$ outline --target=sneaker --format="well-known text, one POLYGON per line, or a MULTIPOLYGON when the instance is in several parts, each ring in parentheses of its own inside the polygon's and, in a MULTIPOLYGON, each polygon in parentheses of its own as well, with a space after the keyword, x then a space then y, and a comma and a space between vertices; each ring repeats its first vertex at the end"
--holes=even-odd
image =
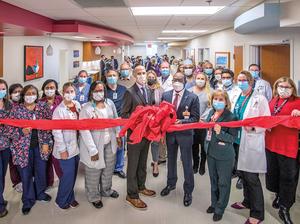
POLYGON ((49 203, 47 202, 50 202, 52 198, 50 195, 46 194, 45 198, 38 201, 49 203))

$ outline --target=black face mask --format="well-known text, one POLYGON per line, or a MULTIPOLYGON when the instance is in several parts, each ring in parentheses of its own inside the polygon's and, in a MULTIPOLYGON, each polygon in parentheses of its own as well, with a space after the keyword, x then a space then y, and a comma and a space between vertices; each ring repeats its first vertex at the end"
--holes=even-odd
POLYGON ((151 86, 155 84, 156 82, 156 80, 154 79, 149 79, 147 83, 150 87, 151 86))

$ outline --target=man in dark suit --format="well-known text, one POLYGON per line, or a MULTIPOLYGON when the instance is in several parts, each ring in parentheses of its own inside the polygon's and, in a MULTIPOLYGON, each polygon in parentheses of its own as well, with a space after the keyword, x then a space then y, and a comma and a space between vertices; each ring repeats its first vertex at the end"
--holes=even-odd
POLYGON ((100 66, 101 75, 104 76, 106 67, 106 60, 105 55, 101 55, 100 66))
POLYGON ((117 70, 118 68, 118 60, 113 57, 115 56, 111 56, 111 65, 112 69, 117 70))
MULTIPOLYGON (((184 198, 183 202, 185 206, 191 205, 192 201, 192 194, 194 187, 194 178, 192 164, 192 154, 193 134, 193 130, 178 131, 169 133, 168 132, 166 137, 168 158, 167 157, 168 174, 167 185, 161 192, 161 196, 167 196, 170 192, 176 188, 177 176, 177 161, 178 147, 180 147, 181 157, 184 173, 184 198)), ((182 124, 198 122, 200 117, 199 112, 199 101, 198 97, 194 94, 184 89, 185 82, 184 75, 178 71, 173 77, 173 90, 168 91, 163 94, 162 100, 173 104, 176 110, 177 114, 177 119, 176 124, 182 124)))
MULTIPOLYGON (((127 172, 127 194, 126 201, 135 208, 142 210, 146 210, 148 205, 139 198, 139 193, 145 196, 154 197, 156 194, 156 192, 148 189, 145 186, 146 177, 147 161, 148 154, 150 141, 145 138, 143 138, 141 142, 137 144, 131 144, 129 139, 132 132, 131 130, 128 130, 127 137, 127 142, 129 143, 127 147, 128 151, 127 153, 128 157, 127 172)), ((136 107, 140 105, 145 106, 154 104, 154 98, 151 91, 146 85, 146 71, 144 66, 138 65, 134 70, 134 75, 136 79, 136 83, 130 88, 126 91, 124 95, 121 113, 121 118, 129 118, 131 114, 135 111, 136 107)))

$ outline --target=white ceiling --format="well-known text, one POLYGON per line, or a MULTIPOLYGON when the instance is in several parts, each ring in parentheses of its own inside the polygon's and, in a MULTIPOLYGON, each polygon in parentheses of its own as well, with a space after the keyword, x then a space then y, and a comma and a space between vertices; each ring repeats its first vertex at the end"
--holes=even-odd
POLYGON ((203 35, 227 28, 232 27, 234 19, 242 13, 247 10, 264 1, 262 0, 213 0, 211 5, 218 6, 225 6, 227 7, 214 15, 198 16, 133 16, 129 7, 140 6, 208 6, 207 0, 123 0, 128 8, 82 8, 72 0, 53 0, 49 1, 39 0, 4 0, 6 2, 45 16, 57 20, 80 20, 111 27, 129 34, 134 38, 136 42, 147 41, 155 41, 157 37, 176 36, 194 38, 196 34, 161 34, 162 30, 185 29, 204 29, 209 31, 203 34, 197 34, 197 36, 203 35))

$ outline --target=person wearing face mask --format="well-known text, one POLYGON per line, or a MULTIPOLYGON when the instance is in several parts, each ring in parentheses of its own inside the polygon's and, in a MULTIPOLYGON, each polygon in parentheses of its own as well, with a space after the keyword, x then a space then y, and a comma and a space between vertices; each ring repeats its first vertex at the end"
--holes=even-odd
MULTIPOLYGON (((118 198, 119 196, 118 192, 112 189, 112 178, 115 166, 117 148, 122 146, 122 142, 119 136, 120 127, 115 128, 111 128, 100 130, 86 130, 80 131, 80 151, 81 161, 85 166, 85 183, 86 195, 89 202, 92 203, 95 208, 99 209, 103 207, 102 196, 105 197, 118 198)), ((95 81, 91 86, 89 96, 89 102, 85 104, 80 113, 80 119, 98 119, 102 118, 107 119, 114 119, 118 118, 117 110, 112 100, 108 99, 105 85, 100 81, 95 81)))
POLYGON ((254 84, 253 84, 255 91, 256 91, 261 94, 265 96, 269 102, 272 98, 272 89, 270 83, 265 80, 261 78, 261 69, 259 65, 255 64, 251 64, 248 69, 252 76, 254 80, 254 84))
MULTIPOLYGON (((126 92, 126 87, 117 84, 118 82, 119 76, 116 70, 108 70, 106 74, 107 86, 107 98, 113 101, 117 110, 118 115, 120 118, 121 114, 122 104, 125 92, 126 92)), ((121 147, 117 149, 117 153, 116 158, 117 156, 116 163, 114 173, 116 175, 123 179, 127 177, 123 170, 124 166, 124 164, 125 138, 122 138, 122 145, 121 147)))
MULTIPOLYGON (((47 131, 28 128, 21 128, 9 126, 7 132, 11 142, 11 148, 13 163, 16 165, 21 178, 23 190, 22 199, 23 204, 22 213, 25 215, 29 214, 36 201, 36 200, 46 202, 51 201, 51 196, 45 193, 47 186, 46 170, 47 166, 47 161, 51 153, 53 142, 51 131, 47 131)), ((20 104, 13 107, 9 116, 10 119, 26 119, 30 120, 47 119, 51 119, 51 111, 47 103, 38 101, 38 89, 32 85, 26 85, 21 93, 20 104)))
MULTIPOLYGON (((265 129, 258 127, 243 127, 239 129, 238 138, 236 142, 239 146, 238 155, 238 163, 237 168, 239 175, 243 182, 243 186, 244 200, 241 202, 236 202, 230 206, 236 209, 250 209, 250 215, 246 223, 249 224, 254 224, 261 223, 264 219, 264 198, 261 183, 259 178, 259 174, 266 173, 266 168, 265 137, 265 129)), ((233 105, 233 111, 238 120, 242 120, 248 118, 264 116, 269 116, 270 112, 267 99, 262 95, 258 93, 252 88, 254 80, 251 74, 247 71, 241 71, 237 78, 237 83, 242 92, 233 105)))
MULTIPOLYGON (((178 148, 180 148, 182 162, 184 174, 184 196, 183 203, 186 207, 192 205, 192 194, 194 187, 194 179, 192 163, 192 154, 193 134, 194 134, 193 130, 187 130, 183 131, 178 131, 167 133, 166 137, 167 147, 168 162, 167 163, 168 169, 167 167, 168 173, 167 185, 161 192, 161 196, 167 196, 170 192, 176 188, 177 176, 177 160, 178 148)), ((162 100, 173 104, 177 114, 177 119, 175 124, 182 124, 198 122, 200 117, 199 114, 199 100, 197 96, 184 88, 185 82, 185 78, 184 74, 177 72, 173 77, 173 90, 168 91, 163 94, 162 100)))
MULTIPOLYGON (((190 91, 198 96, 199 101, 200 105, 199 109, 200 120, 204 121, 205 120, 206 120, 205 114, 207 115, 208 114, 208 110, 210 110, 210 104, 209 100, 211 95, 211 92, 207 77, 203 72, 202 72, 195 74, 195 81, 196 85, 188 90, 190 91)), ((205 129, 195 129, 194 131, 193 146, 192 145, 193 153, 193 168, 194 174, 198 173, 198 171, 200 175, 204 175, 205 173, 206 153, 204 147, 205 137, 206 133, 205 129), (199 154, 199 145, 201 145, 201 159, 200 161, 199 154), (199 162, 200 164, 200 170, 199 167, 199 162)))
POLYGON ((81 104, 82 105, 88 101, 88 95, 90 87, 90 85, 91 84, 87 83, 88 78, 88 74, 87 71, 83 70, 81 70, 78 74, 77 79, 79 81, 75 84, 76 90, 76 96, 75 100, 81 104))
MULTIPOLYGON (((52 132, 54 139, 53 158, 53 162, 56 173, 59 178, 59 183, 58 190, 55 202, 60 209, 65 210, 78 207, 79 205, 75 198, 74 188, 76 180, 79 160, 79 152, 77 132, 76 130, 53 130, 52 132)), ((53 113, 52 119, 55 120, 78 120, 80 108, 81 108, 79 102, 75 101, 76 93, 76 87, 70 82, 68 82, 63 85, 63 100, 56 108, 53 113)))
MULTIPOLYGON (((128 144, 127 149, 127 156, 128 160, 127 167, 127 193, 126 202, 135 208, 141 210, 147 210, 147 204, 139 198, 139 194, 142 194, 143 196, 154 197, 156 194, 156 192, 152 190, 146 188, 145 184, 146 180, 147 160, 150 142, 150 141, 145 138, 143 138, 141 142, 136 144, 128 144)), ((154 99, 152 91, 148 88, 146 84, 147 80, 146 71, 144 66, 137 66, 134 70, 134 75, 136 79, 136 84, 134 85, 125 92, 121 113, 121 118, 129 118, 135 110, 137 106, 145 106, 154 104, 154 99)), ((130 136, 133 131, 129 130, 127 132, 127 142, 130 143, 130 136)))
POLYGON ((186 59, 184 62, 184 73, 186 82, 185 83, 185 88, 188 89, 189 89, 195 85, 195 80, 193 74, 194 70, 194 66, 193 62, 189 59, 186 59))
POLYGON ((134 76, 131 75, 131 69, 129 64, 128 63, 124 63, 120 65, 120 78, 118 80, 117 84, 126 87, 127 89, 131 87, 135 84, 136 80, 134 76))
MULTIPOLYGON (((12 184, 12 185, 16 192, 21 193, 22 193, 22 185, 21 178, 18 172, 17 168, 18 167, 13 164, 12 157, 10 157, 9 164, 10 177, 12 184)), ((23 87, 21 84, 17 83, 15 84, 10 85, 8 92, 9 92, 9 97, 10 101, 12 104, 14 106, 19 104, 21 93, 23 89, 23 87)))
MULTIPOLYGON (((298 154, 298 150, 299 134, 297 129, 289 128, 280 125, 271 129, 266 132, 266 149, 267 163, 266 186, 268 190, 276 194, 276 196, 272 204, 273 208, 279 209, 279 218, 286 224, 291 224, 293 223, 290 216, 289 211, 295 202, 297 185, 298 185, 299 167, 299 163, 297 158, 298 154)), ((275 82, 273 89, 273 98, 269 104, 272 116, 280 116, 285 115, 300 116, 299 109, 300 111, 300 100, 298 96, 295 83, 288 77, 282 77, 275 82)))
POLYGON ((207 62, 204 63, 203 68, 204 73, 206 74, 209 80, 210 86, 213 89, 215 89, 216 85, 218 81, 214 78, 214 71, 212 63, 211 63, 207 61, 207 62))
POLYGON ((215 70, 214 75, 215 85, 215 89, 223 89, 222 79, 221 77, 223 69, 222 67, 217 67, 215 70))
MULTIPOLYGON (((213 221, 218 221, 222 219, 224 211, 228 204, 231 186, 231 178, 232 170, 235 158, 235 153, 233 145, 237 136, 237 128, 230 128, 222 127, 217 124, 212 128, 208 128, 206 136, 206 145, 208 166, 211 185, 211 204, 207 210, 207 213, 214 213, 213 217, 213 221)), ((217 90, 212 94, 211 103, 213 108, 210 112, 207 118, 206 122, 228 122, 236 120, 236 118, 230 110, 231 108, 231 104, 227 93, 222 90, 217 90)))
POLYGON ((170 73, 170 66, 168 62, 162 62, 162 64, 160 66, 160 72, 161 76, 157 78, 160 85, 165 92, 173 89, 172 82, 173 77, 170 73))
MULTIPOLYGON (((43 83, 42 88, 43 94, 41 99, 39 100, 48 104, 51 110, 52 115, 53 113, 53 112, 56 108, 62 101, 63 99, 59 92, 58 91, 58 85, 56 81, 51 79, 48 79, 43 83)), ((48 187, 52 187, 54 182, 54 175, 52 163, 52 155, 50 155, 47 164, 47 185, 48 187)))
MULTIPOLYGON (((0 131, 0 184, 0 219, 8 214, 7 206, 8 202, 4 200, 4 196, 5 178, 10 158, 11 158, 10 143, 6 130, 8 126, 2 125, 1 124, 0 131)), ((12 105, 10 101, 9 102, 8 87, 6 82, 2 79, 0 79, 0 117, 1 119, 5 119, 9 117, 10 109, 11 111, 12 105)))

